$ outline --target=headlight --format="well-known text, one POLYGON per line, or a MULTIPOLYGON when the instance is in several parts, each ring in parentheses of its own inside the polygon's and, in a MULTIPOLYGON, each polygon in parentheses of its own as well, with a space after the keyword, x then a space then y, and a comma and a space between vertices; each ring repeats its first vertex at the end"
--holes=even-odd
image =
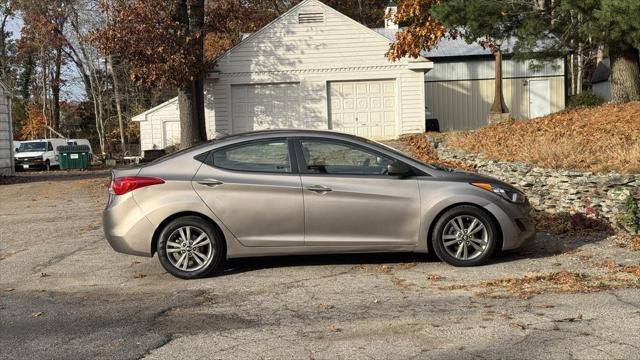
POLYGON ((513 203, 522 204, 526 202, 526 196, 521 192, 508 189, 493 184, 485 183, 470 183, 473 185, 481 188, 485 190, 490 191, 513 203))

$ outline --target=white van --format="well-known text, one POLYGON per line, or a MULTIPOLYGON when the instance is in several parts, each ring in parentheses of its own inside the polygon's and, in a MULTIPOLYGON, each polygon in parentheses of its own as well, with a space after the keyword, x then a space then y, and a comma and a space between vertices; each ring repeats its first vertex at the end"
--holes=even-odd
POLYGON ((25 141, 21 142, 17 152, 15 154, 15 165, 17 170, 26 169, 40 168, 48 170, 53 166, 59 166, 59 160, 57 148, 59 146, 64 146, 68 145, 66 139, 57 138, 59 139, 44 139, 25 141))

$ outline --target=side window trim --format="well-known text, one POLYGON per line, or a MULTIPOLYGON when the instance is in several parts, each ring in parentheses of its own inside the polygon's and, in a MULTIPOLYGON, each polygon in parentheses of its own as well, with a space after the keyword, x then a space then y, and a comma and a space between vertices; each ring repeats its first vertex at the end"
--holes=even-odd
POLYGON ((297 160, 292 151, 292 139, 287 137, 278 137, 276 138, 268 138, 251 140, 232 144, 218 148, 209 150, 209 151, 199 154, 194 157, 196 160, 200 161, 205 165, 221 170, 230 172, 239 173, 267 174, 280 175, 286 175, 299 174, 297 160), (290 170, 286 172, 241 170, 225 168, 214 164, 214 153, 220 151, 224 151, 249 145, 259 143, 277 142, 279 141, 286 142, 289 160, 290 170))
POLYGON ((405 162, 394 157, 380 152, 374 149, 369 148, 356 143, 353 143, 337 139, 332 139, 309 137, 297 137, 295 140, 295 150, 299 170, 301 175, 327 176, 338 177, 370 177, 389 178, 389 175, 377 174, 331 174, 315 173, 308 171, 302 147, 302 142, 305 140, 333 143, 340 145, 353 147, 359 150, 375 154, 379 156, 403 163, 404 164, 413 169, 413 167, 405 162))

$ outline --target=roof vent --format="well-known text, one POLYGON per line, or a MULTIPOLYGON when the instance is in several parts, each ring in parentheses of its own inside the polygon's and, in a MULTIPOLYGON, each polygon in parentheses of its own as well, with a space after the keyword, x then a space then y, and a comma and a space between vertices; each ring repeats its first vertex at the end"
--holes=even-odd
POLYGON ((324 21, 324 13, 320 12, 310 12, 306 13, 299 13, 298 16, 298 23, 300 24, 319 23, 323 23, 324 21))

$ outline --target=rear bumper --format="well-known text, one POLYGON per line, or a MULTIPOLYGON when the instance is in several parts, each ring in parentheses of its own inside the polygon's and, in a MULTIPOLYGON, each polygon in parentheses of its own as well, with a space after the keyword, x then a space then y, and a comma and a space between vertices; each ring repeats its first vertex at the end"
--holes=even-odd
POLYGON ((144 216, 131 194, 121 196, 111 196, 107 207, 103 212, 103 228, 105 237, 110 245, 115 251, 131 255, 152 257, 152 239, 155 228, 149 220, 144 216))

